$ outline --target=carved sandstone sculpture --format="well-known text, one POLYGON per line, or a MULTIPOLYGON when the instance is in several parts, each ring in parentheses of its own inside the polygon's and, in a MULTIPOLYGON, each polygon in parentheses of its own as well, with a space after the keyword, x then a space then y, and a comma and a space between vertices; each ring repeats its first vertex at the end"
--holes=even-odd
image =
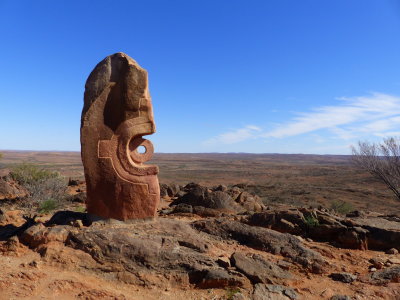
POLYGON ((117 53, 107 57, 96 66, 89 76, 85 85, 84 104, 81 121, 81 152, 87 187, 87 209, 88 213, 105 218, 112 218, 122 220, 151 217, 155 215, 160 198, 157 166, 142 164, 151 158, 153 153, 153 147, 151 142, 143 138, 144 135, 154 134, 155 128, 151 100, 148 89, 147 72, 138 65, 134 60, 124 53, 117 53), (145 148, 144 154, 137 151, 141 145, 145 148))

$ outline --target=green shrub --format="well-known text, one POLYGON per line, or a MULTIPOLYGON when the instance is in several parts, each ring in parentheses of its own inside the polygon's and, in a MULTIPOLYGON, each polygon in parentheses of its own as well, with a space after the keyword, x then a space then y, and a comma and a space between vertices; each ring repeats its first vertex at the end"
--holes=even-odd
POLYGON ((314 227, 319 226, 319 222, 318 219, 311 215, 307 215, 309 216, 305 216, 305 222, 308 227, 314 227))
POLYGON ((240 289, 238 288, 229 288, 231 289, 227 289, 226 292, 226 298, 229 300, 233 299, 234 295, 240 292, 240 289))
POLYGON ((354 210, 354 207, 350 203, 343 201, 339 201, 339 200, 337 201, 333 201, 331 204, 331 209, 333 209, 336 213, 345 215, 346 214, 354 210))
POLYGON ((86 207, 84 206, 79 206, 75 208, 75 212, 81 212, 82 213, 86 211, 86 207))
POLYGON ((52 199, 47 199, 49 200, 42 201, 39 205, 38 209, 39 213, 48 213, 54 210, 58 207, 58 203, 56 200, 52 199))
POLYGON ((66 193, 66 180, 57 172, 50 171, 33 164, 27 163, 22 163, 13 167, 9 175, 29 192, 28 201, 23 204, 30 208, 35 207, 42 212, 47 212, 56 208, 61 201, 65 199, 66 193))
POLYGON ((45 181, 51 178, 56 178, 60 176, 59 173, 46 170, 35 165, 30 163, 22 163, 13 167, 10 173, 11 177, 15 180, 22 185, 26 185, 35 184, 39 182, 45 181))

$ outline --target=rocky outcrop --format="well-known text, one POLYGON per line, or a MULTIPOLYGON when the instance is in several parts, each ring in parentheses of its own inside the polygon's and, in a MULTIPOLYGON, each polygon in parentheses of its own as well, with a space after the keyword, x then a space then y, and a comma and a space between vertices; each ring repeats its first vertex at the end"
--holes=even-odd
POLYGON ((276 284, 283 283, 287 279, 291 278, 291 274, 280 267, 276 264, 272 262, 265 260, 262 256, 258 255, 245 255, 236 251, 231 258, 231 264, 239 271, 247 276, 253 284, 260 283, 272 284, 276 284))
POLYGON ((242 244, 252 248, 284 256, 308 269, 312 272, 319 273, 323 272, 324 266, 326 263, 320 254, 309 249, 302 244, 299 239, 289 234, 280 233, 269 229, 247 225, 237 221, 222 219, 215 219, 213 220, 202 220, 194 222, 192 226, 198 230, 225 239, 232 239, 237 241, 242 244))
POLYGON ((219 186, 212 188, 205 187, 194 183, 189 183, 182 190, 182 195, 175 194, 179 196, 171 205, 173 206, 181 204, 185 204, 194 207, 203 207, 211 209, 216 209, 221 211, 238 213, 243 212, 258 212, 263 211, 265 207, 259 197, 244 191, 237 187, 233 187, 230 189, 224 186, 219 186))
POLYGON ((106 228, 98 227, 91 227, 79 232, 71 232, 67 242, 70 247, 81 250, 91 255, 102 267, 107 266, 113 272, 128 272, 139 278, 145 277, 147 284, 161 284, 157 281, 172 281, 189 284, 193 284, 200 288, 206 288, 236 286, 249 286, 249 281, 243 274, 220 267, 216 259, 206 253, 211 246, 209 241, 203 239, 188 225, 178 221, 161 219, 152 223, 138 223, 133 226, 120 225, 106 228))
POLYGON ((21 186, 15 181, 14 181, 8 173, 8 172, 3 170, 0 174, 0 201, 3 200, 13 200, 23 198, 27 196, 29 194, 27 190, 21 186))
POLYGON ((282 210, 276 209, 255 213, 249 216, 245 222, 253 226, 259 226, 273 229, 285 233, 289 233, 310 238, 317 241, 329 242, 340 247, 355 249, 363 249, 388 250, 392 248, 400 249, 400 219, 380 215, 356 214, 352 214, 347 217, 342 217, 324 210, 301 208, 290 208, 282 210))
POLYGON ((395 283, 400 283, 400 266, 396 265, 398 266, 395 266, 376 271, 371 273, 370 277, 370 281, 376 284, 383 284, 392 282, 395 283))

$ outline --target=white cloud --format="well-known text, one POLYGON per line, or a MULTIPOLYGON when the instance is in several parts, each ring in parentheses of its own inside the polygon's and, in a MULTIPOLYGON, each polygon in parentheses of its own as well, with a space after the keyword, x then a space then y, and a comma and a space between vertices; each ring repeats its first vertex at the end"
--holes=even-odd
POLYGON ((249 139, 262 138, 286 138, 304 134, 312 133, 316 143, 329 143, 329 140, 333 138, 349 142, 350 140, 367 138, 371 136, 380 137, 395 136, 400 135, 400 97, 390 95, 381 93, 373 93, 367 96, 347 98, 349 97, 337 98, 338 105, 324 106, 314 108, 307 112, 301 112, 296 114, 298 115, 285 123, 277 124, 274 129, 268 130, 264 130, 254 125, 249 125, 239 129, 230 131, 219 135, 204 142, 204 144, 232 144, 241 142, 249 139), (316 131, 325 129, 326 133, 316 131), (318 138, 314 136, 318 133, 318 138))
POLYGON ((253 125, 248 125, 243 128, 238 129, 236 130, 221 134, 217 136, 206 141, 205 144, 217 144, 215 143, 230 144, 237 143, 248 139, 257 137, 257 132, 261 132, 261 128, 258 127, 253 125))
POLYGON ((374 93, 369 96, 364 97, 344 98, 340 98, 341 104, 336 106, 328 106, 318 107, 309 112, 301 113, 290 122, 279 125, 274 129, 263 133, 262 136, 280 138, 293 136, 307 133, 323 129, 328 129, 338 137, 344 139, 350 139, 358 136, 360 132, 369 132, 375 135, 382 134, 384 130, 389 130, 400 127, 400 98, 386 94, 374 93))

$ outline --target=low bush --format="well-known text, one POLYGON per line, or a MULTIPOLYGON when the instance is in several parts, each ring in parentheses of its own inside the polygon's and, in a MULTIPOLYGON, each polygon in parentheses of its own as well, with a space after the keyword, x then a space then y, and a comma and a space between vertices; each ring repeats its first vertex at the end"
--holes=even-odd
POLYGON ((316 227, 320 225, 318 219, 311 215, 307 215, 309 216, 305 216, 305 222, 308 227, 316 227))
POLYGON ((336 213, 345 215, 354 210, 354 209, 353 205, 347 202, 343 201, 333 201, 331 204, 331 209, 333 209, 336 213))
POLYGON ((48 199, 48 200, 43 201, 39 204, 38 211, 40 213, 48 213, 54 210, 58 207, 58 203, 56 200, 52 199, 48 199))
POLYGON ((238 288, 230 288, 226 290, 226 298, 229 300, 230 300, 234 299, 235 295, 239 293, 240 293, 240 289, 238 288))
POLYGON ((29 192, 28 200, 23 203, 27 208, 35 208, 43 212, 55 209, 61 201, 65 199, 66 195, 66 180, 57 172, 50 171, 36 165, 28 163, 23 163, 13 167, 9 175, 29 192))
POLYGON ((75 208, 75 212, 80 212, 82 213, 86 212, 86 207, 84 206, 79 206, 75 208))

